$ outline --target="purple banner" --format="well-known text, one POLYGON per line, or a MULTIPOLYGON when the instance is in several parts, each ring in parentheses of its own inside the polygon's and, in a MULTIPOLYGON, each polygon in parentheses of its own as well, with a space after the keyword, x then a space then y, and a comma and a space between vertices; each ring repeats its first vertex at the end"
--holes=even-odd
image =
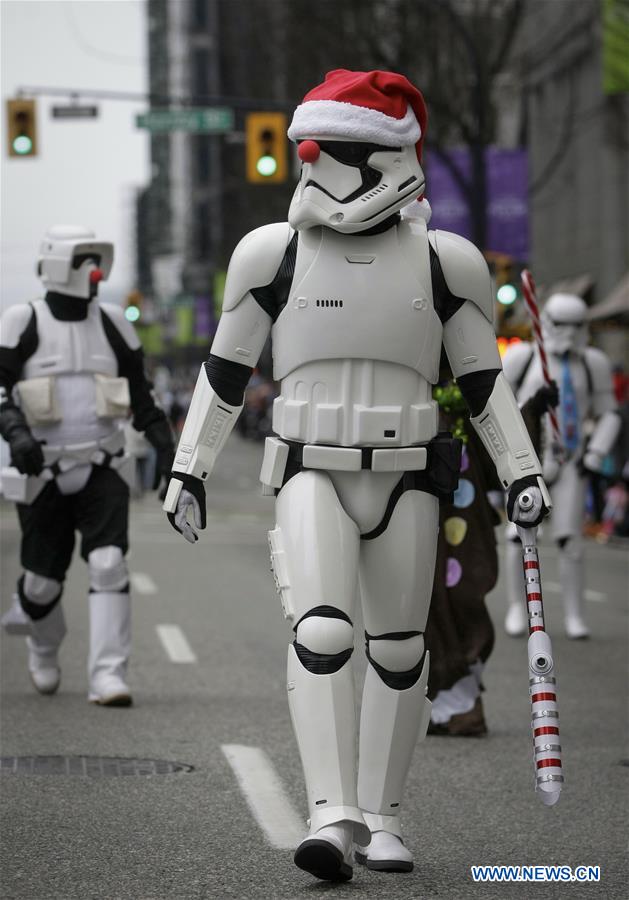
MULTIPOLYGON (((487 207, 488 219, 487 246, 481 249, 508 254, 521 261, 527 261, 529 254, 529 228, 527 152, 523 149, 512 150, 491 147, 486 150, 488 195, 487 207)), ((436 154, 432 153, 427 157, 426 166, 427 197, 432 209, 431 228, 454 232, 472 240, 471 221, 467 203, 449 169, 436 154)), ((453 148, 447 153, 465 178, 469 181, 470 165, 469 149, 465 148, 453 148)))
POLYGON ((207 338, 214 334, 215 326, 213 311, 213 303, 210 297, 205 295, 196 295, 194 298, 194 335, 198 338, 207 338))

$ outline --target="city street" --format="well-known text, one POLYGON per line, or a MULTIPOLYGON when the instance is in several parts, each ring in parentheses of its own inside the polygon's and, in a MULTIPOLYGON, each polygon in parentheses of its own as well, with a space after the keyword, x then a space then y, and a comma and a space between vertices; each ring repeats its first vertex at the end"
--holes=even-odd
MULTIPOLYGON (((87 704, 87 573, 77 552, 63 598, 69 630, 61 651, 62 685, 56 697, 38 696, 28 677, 23 639, 2 635, 2 900, 198 900, 335 897, 400 898, 626 898, 628 881, 626 824, 629 751, 625 745, 627 648, 627 554, 624 548, 587 542, 587 610, 593 639, 583 642, 568 641, 563 634, 555 549, 542 541, 541 556, 548 626, 554 644, 566 784, 558 805, 547 809, 534 794, 525 642, 506 637, 502 629, 504 602, 501 581, 489 600, 498 638, 486 673, 484 701, 490 735, 484 738, 430 737, 416 749, 402 815, 406 841, 416 857, 412 874, 384 875, 355 866, 353 881, 342 886, 318 881, 293 866, 291 850, 307 828, 302 771, 289 719, 285 685, 286 646, 290 636, 269 569, 267 530, 273 526, 273 499, 261 497, 257 479, 263 446, 233 435, 208 485, 208 526, 197 546, 188 544, 170 528, 153 493, 132 504, 131 553, 134 641, 130 675, 134 704, 130 709, 102 708, 87 704), (601 883, 474 884, 469 867, 476 864, 601 866, 601 883), (41 774, 28 773, 26 764, 8 757, 66 757, 41 761, 41 774), (81 762, 77 757, 145 760, 144 765, 81 762), (160 762, 183 764, 184 770, 162 774, 160 762)), ((8 607, 19 570, 17 520, 9 504, 2 503, 2 612, 8 607)), ((358 684, 366 667, 359 621, 354 658, 358 684)))

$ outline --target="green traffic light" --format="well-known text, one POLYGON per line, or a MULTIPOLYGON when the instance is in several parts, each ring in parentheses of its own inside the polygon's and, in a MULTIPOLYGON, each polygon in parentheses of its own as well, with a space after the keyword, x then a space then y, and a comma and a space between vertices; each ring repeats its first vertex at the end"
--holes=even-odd
POLYGON ((504 305, 510 305, 514 303, 518 295, 515 286, 511 284, 504 284, 497 290, 497 298, 500 303, 504 305))
POLYGON ((14 138, 12 146, 16 154, 21 155, 27 155, 32 152, 33 146, 33 141, 26 135, 19 135, 14 138))
POLYGON ((141 314, 139 309, 136 305, 131 305, 126 308, 125 312, 125 316, 127 320, 131 322, 135 322, 139 320, 141 314))
POLYGON ((256 168, 259 174, 265 177, 273 176, 277 170, 277 160, 273 156, 266 154, 259 158, 256 164, 256 168))

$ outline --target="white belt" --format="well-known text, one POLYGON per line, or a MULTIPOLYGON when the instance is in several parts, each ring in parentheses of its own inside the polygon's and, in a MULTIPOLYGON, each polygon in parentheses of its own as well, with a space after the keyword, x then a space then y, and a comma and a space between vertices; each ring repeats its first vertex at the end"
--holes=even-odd
POLYGON ((124 447, 125 441, 124 434, 120 428, 102 440, 57 446, 43 444, 42 448, 45 464, 49 466, 60 460, 67 461, 67 465, 62 465, 61 468, 67 468, 69 464, 73 465, 90 463, 101 464, 109 456, 115 455, 124 447))
POLYGON ((303 448, 302 464, 304 468, 349 471, 359 471, 364 468, 377 472, 397 472, 424 470, 427 464, 427 447, 383 448, 349 448, 306 444, 303 448), (365 460, 368 452, 371 460, 365 460))

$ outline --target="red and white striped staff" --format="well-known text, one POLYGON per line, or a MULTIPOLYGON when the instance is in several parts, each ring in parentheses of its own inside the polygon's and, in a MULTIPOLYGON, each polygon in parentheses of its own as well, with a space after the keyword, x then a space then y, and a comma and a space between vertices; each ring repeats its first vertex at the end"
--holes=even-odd
MULTIPOLYGON (((535 528, 522 528, 518 526, 518 533, 522 544, 523 564, 529 626, 528 646, 529 690, 531 705, 531 723, 534 745, 535 788, 546 806, 554 805, 558 801, 564 780, 562 766, 562 753, 559 735, 559 716, 556 692, 556 682, 551 641, 545 629, 541 580, 535 528)), ((532 498, 524 496, 519 499, 520 508, 524 510, 532 505, 532 498)))
MULTIPOLYGON (((534 336, 539 352, 544 380, 548 386, 552 384, 544 344, 539 311, 536 295, 536 288, 532 274, 527 268, 521 272, 521 279, 526 306, 531 319, 534 336)), ((548 412, 552 434, 552 447, 555 458, 561 460, 564 455, 558 418, 555 408, 550 408, 548 412)))

